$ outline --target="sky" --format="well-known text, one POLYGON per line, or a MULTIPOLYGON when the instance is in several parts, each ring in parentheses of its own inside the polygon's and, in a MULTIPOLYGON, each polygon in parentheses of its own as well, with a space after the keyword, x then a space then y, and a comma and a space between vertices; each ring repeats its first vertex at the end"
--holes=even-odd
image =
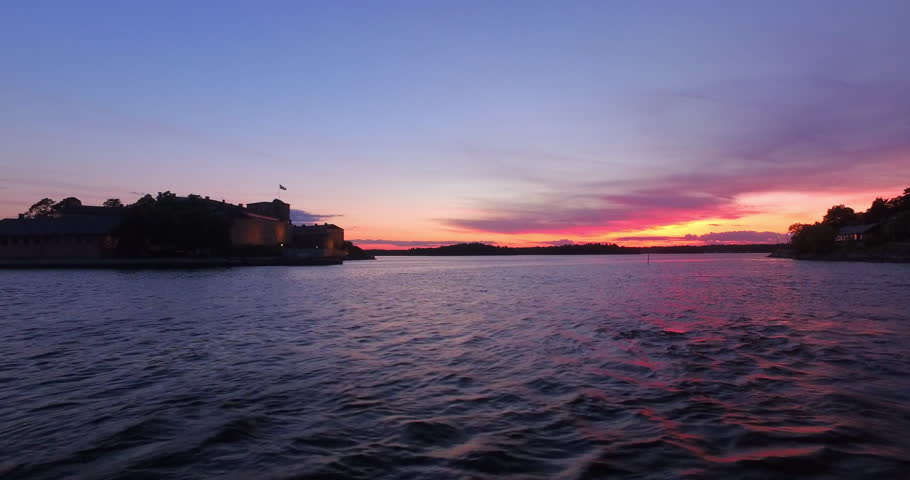
POLYGON ((129 204, 144 193, 202 194, 240 204, 268 200, 280 193, 300 221, 337 223, 360 246, 398 248, 476 241, 519 246, 597 242, 635 245, 776 242, 791 223, 817 221, 831 205, 842 203, 863 211, 876 196, 895 196, 910 185, 910 7, 908 0, 824 1, 422 1, 184 1, 122 2, 11 0, 0 3, 0 217, 13 217, 41 198, 75 196, 92 205, 114 196, 129 204))

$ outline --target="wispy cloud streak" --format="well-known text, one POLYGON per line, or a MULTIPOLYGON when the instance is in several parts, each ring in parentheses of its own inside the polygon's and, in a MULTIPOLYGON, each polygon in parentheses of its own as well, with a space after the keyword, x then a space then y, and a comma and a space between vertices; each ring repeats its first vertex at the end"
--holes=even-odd
POLYGON ((726 232, 713 232, 701 235, 689 234, 682 236, 629 236, 619 237, 614 240, 621 242, 701 242, 711 244, 732 244, 755 243, 777 243, 781 242, 786 238, 786 234, 767 231, 730 231, 726 232))
MULTIPOLYGON (((542 233, 588 234, 649 228, 712 218, 732 219, 763 212, 737 202, 739 195, 766 192, 847 192, 893 185, 899 179, 910 178, 910 85, 889 80, 849 82, 814 76, 784 81, 740 82, 660 96, 664 107, 652 123, 657 132, 675 133, 689 132, 683 119, 708 109, 716 113, 715 102, 724 108, 706 121, 702 127, 707 133, 697 134, 676 149, 679 160, 668 168, 624 183, 613 179, 597 180, 610 174, 591 167, 589 179, 569 185, 553 184, 551 191, 532 198, 480 202, 476 209, 480 214, 474 217, 444 218, 441 223, 465 231, 509 234, 542 233)), ((530 176, 523 172, 523 182, 530 176)))
MULTIPOLYGON (((353 239, 352 242, 356 245, 385 245, 401 247, 432 247, 457 244, 469 242, 462 240, 452 240, 448 241, 436 240, 401 240, 379 239, 353 239)), ((496 243, 491 241, 478 240, 475 242, 490 244, 496 243)))

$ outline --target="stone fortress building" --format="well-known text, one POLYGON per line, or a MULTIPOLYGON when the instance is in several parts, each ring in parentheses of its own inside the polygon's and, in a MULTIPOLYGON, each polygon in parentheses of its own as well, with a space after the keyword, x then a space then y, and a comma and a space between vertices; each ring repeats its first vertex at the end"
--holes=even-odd
MULTIPOLYGON (((94 259, 112 258, 122 254, 118 249, 118 228, 129 207, 80 206, 60 210, 50 216, 38 218, 26 218, 22 215, 17 218, 0 220, 0 259, 62 259, 71 258, 94 259)), ((292 225, 290 218, 290 204, 277 199, 270 202, 251 203, 246 206, 217 201, 205 197, 203 201, 211 211, 229 220, 228 243, 233 251, 251 252, 257 249, 284 256, 303 258, 328 257, 343 258, 346 253, 344 242, 344 230, 336 225, 292 225)), ((175 197, 178 202, 187 201, 187 197, 175 197)))

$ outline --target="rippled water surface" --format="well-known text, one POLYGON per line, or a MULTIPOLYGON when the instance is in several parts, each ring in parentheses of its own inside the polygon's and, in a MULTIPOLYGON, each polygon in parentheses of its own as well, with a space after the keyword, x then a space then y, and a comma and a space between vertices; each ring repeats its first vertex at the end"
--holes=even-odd
POLYGON ((702 478, 904 478, 910 471, 910 265, 798 262, 731 254, 687 256, 643 256, 451 258, 385 258, 333 267, 275 267, 185 271, 0 271, 0 477, 17 479, 202 478, 702 478))

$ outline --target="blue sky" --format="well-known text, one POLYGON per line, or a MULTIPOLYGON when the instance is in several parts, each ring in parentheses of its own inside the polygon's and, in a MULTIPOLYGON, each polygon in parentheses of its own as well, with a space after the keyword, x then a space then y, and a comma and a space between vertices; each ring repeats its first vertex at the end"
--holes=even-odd
POLYGON ((783 231, 788 223, 815 218, 828 200, 871 202, 870 194, 895 195, 910 179, 909 100, 910 1, 721 2, 202 2, 7 2, 0 6, 0 105, 0 216, 11 216, 42 197, 76 196, 94 204, 112 195, 130 201, 143 192, 201 193, 243 203, 271 198, 279 182, 289 187, 282 197, 304 211, 335 215, 350 237, 402 242, 482 239, 515 244, 560 240, 597 241, 622 237, 703 235, 713 231, 783 231))

